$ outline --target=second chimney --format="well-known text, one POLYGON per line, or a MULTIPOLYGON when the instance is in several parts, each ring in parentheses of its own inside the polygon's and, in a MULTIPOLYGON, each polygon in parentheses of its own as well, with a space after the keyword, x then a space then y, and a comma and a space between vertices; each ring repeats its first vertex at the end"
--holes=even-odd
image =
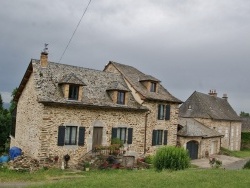
POLYGON ((210 90, 210 92, 208 94, 211 96, 217 97, 217 95, 216 90, 210 90))
POLYGON ((228 99, 228 98, 227 94, 223 94, 223 97, 222 98, 226 100, 228 99))

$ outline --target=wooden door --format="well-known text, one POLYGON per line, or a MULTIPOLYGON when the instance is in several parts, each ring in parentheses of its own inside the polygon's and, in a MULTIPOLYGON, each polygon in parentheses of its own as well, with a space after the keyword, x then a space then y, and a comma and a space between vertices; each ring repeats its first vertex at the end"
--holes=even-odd
POLYGON ((189 151, 189 155, 191 159, 197 159, 198 157, 198 142, 194 141, 189 141, 187 144, 187 150, 189 151))
POLYGON ((93 138, 92 149, 93 149, 97 146, 103 145, 102 144, 102 138, 103 128, 101 127, 94 127, 93 132, 93 138))

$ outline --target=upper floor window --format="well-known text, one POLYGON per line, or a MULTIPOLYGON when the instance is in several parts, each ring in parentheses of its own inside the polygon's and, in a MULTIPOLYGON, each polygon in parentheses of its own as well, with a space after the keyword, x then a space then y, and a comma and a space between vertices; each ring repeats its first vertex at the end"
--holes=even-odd
POLYGON ((158 120, 165 120, 163 119, 167 120, 170 120, 170 105, 166 105, 160 104, 158 106, 158 120))
POLYGON ((151 82, 150 88, 150 92, 156 92, 156 83, 155 82, 151 82))
POLYGON ((125 92, 123 91, 118 91, 117 96, 117 104, 125 104, 125 92))
POLYGON ((79 88, 79 87, 80 86, 76 85, 71 84, 70 86, 69 84, 69 94, 68 99, 71 100, 78 100, 79 88))

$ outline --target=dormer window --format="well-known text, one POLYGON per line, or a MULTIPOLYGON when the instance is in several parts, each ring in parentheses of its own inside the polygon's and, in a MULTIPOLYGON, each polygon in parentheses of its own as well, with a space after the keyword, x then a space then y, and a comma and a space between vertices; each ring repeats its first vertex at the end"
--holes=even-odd
POLYGON ((83 92, 83 86, 86 86, 86 84, 73 73, 68 74, 70 75, 65 75, 59 82, 59 84, 62 90, 64 98, 67 100, 81 101, 82 100, 83 92))
POLYGON ((117 104, 125 104, 125 92, 123 91, 118 91, 117 94, 117 104))
POLYGON ((78 85, 70 84, 69 87, 69 92, 68 99, 71 100, 78 100, 79 92, 79 86, 78 85))
POLYGON ((156 84, 158 83, 152 82, 151 83, 150 88, 150 92, 156 92, 156 84))
POLYGON ((106 91, 107 91, 114 104, 125 105, 126 105, 128 100, 127 99, 128 95, 128 91, 129 93, 130 91, 125 84, 121 83, 117 81, 112 81, 114 82, 110 82, 108 87, 106 91))

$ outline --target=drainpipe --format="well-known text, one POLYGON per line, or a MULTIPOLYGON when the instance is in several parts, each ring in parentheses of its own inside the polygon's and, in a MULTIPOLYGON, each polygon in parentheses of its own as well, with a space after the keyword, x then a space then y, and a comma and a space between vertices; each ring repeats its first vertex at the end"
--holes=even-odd
POLYGON ((146 144, 147 134, 147 130, 148 116, 150 113, 150 111, 146 113, 145 116, 145 126, 144 131, 145 129, 144 136, 144 154, 146 154, 147 149, 146 148, 146 144))

